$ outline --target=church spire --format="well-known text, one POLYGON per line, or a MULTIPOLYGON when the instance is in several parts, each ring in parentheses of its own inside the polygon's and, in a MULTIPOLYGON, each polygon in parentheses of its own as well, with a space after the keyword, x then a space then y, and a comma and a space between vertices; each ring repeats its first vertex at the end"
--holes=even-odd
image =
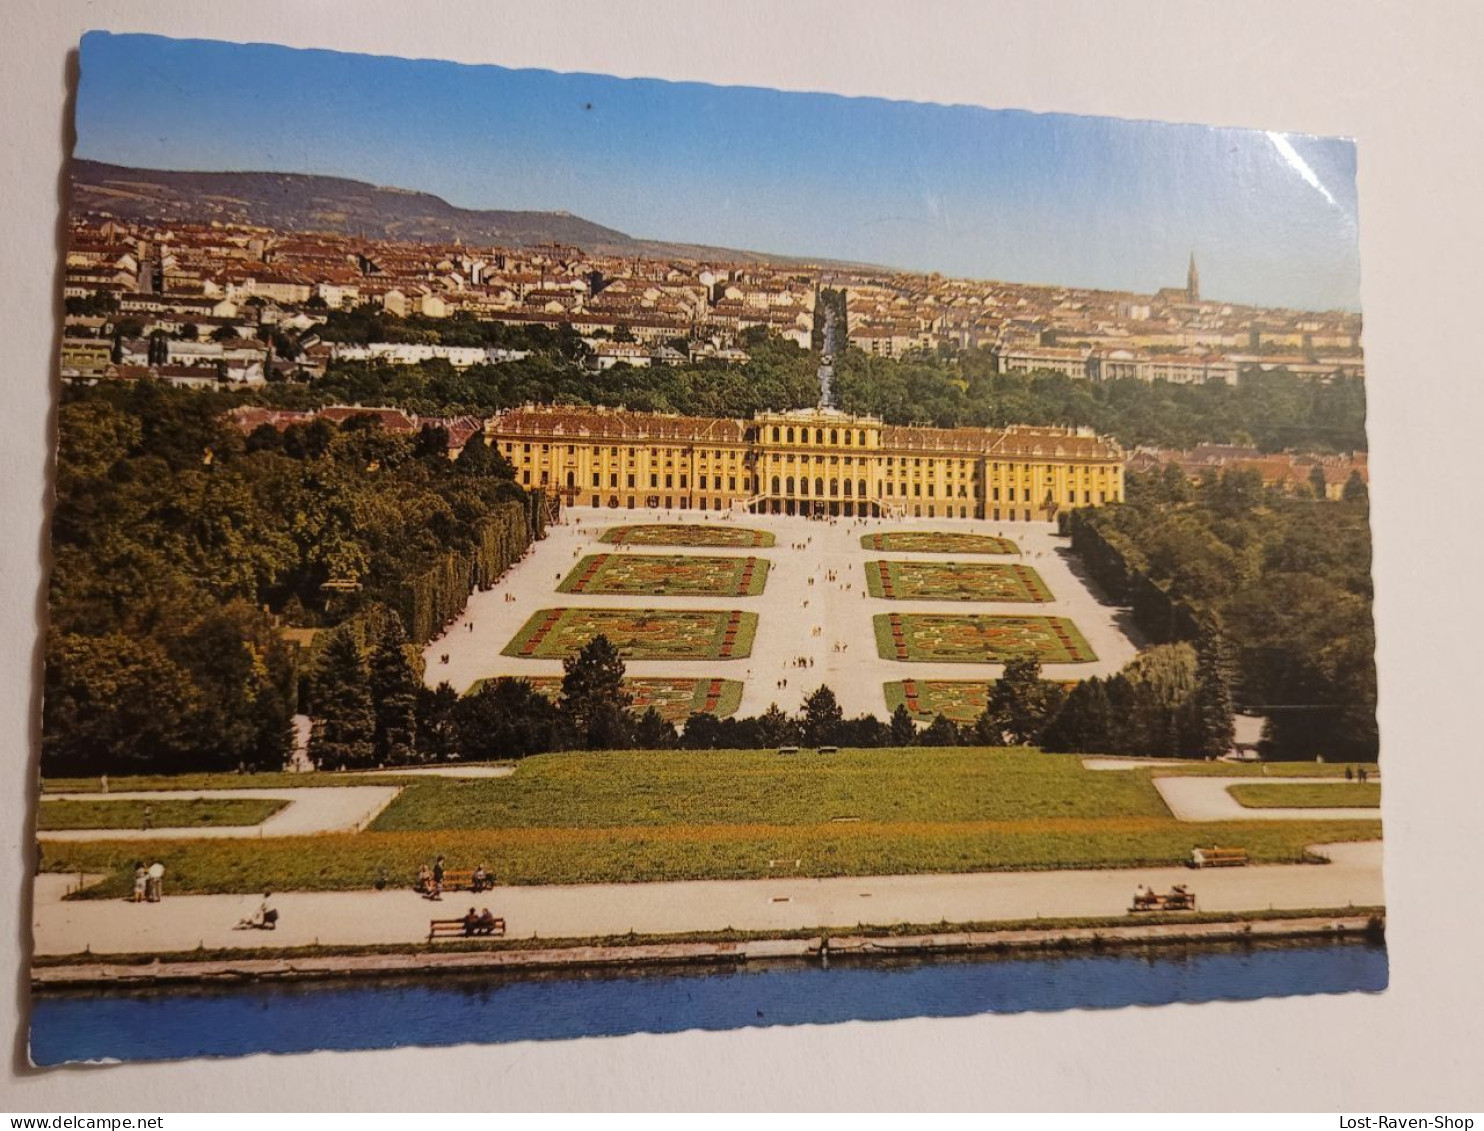
POLYGON ((1192 302, 1199 302, 1200 296, 1199 275, 1193 250, 1189 260, 1186 291, 1188 300, 1192 302))

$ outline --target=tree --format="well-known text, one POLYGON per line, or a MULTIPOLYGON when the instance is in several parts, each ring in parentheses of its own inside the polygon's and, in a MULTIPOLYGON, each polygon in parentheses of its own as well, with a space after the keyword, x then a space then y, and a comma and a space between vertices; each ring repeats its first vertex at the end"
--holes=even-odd
POLYGON ((917 737, 917 728, 912 715, 905 703, 899 703, 893 712, 889 724, 889 741, 893 746, 911 746, 917 737))
POLYGON ((633 732, 634 743, 637 748, 658 750, 669 749, 675 745, 676 735, 675 728, 665 720, 654 706, 649 706, 639 718, 633 732))
POLYGON ((519 679, 496 679, 484 683, 475 691, 458 700, 453 712, 457 748, 461 757, 467 760, 490 760, 525 756, 557 749, 562 728, 558 708, 545 696, 535 691, 528 681, 519 679))
POLYGON ((1015 657, 1007 661, 1003 675, 992 687, 984 714, 976 727, 979 739, 993 745, 1005 744, 1022 745, 1038 743, 1044 730, 1060 706, 1064 696, 1060 684, 1040 679, 1040 661, 1032 657, 1015 657), (996 733, 1000 738, 999 742, 990 741, 996 733))
POLYGON ((681 742, 685 749, 714 749, 721 748, 723 744, 722 720, 707 712, 695 712, 688 717, 682 731, 681 742))
POLYGON ((441 426, 425 425, 420 429, 414 445, 415 458, 439 461, 447 461, 448 457, 449 436, 446 428, 441 426))
POLYGON ((373 765, 376 752, 377 719, 364 664, 354 636, 345 628, 334 630, 322 658, 314 690, 315 725, 310 743, 310 755, 318 765, 335 769, 367 767, 373 765))
POLYGON ((230 323, 224 323, 211 332, 210 340, 220 343, 236 342, 240 338, 236 327, 230 323))
POLYGON ((417 717, 419 678, 409 655, 407 637, 400 616, 393 612, 387 612, 369 659, 368 684, 376 716, 375 740, 377 761, 401 765, 414 760, 417 746, 417 717))
POLYGON ((174 660, 190 673, 198 703, 189 720, 194 769, 225 769, 240 766, 280 770, 290 756, 294 687, 292 663, 281 635, 262 612, 241 599, 207 609, 194 624, 177 633, 167 646, 174 660))
POLYGON ((765 712, 758 718, 759 742, 769 748, 793 744, 798 741, 798 726, 774 703, 770 703, 765 712))
POLYGON ((1111 706, 1104 681, 1093 676, 1076 684, 1042 737, 1043 748, 1053 752, 1104 753, 1114 751, 1114 745, 1111 739, 1111 706))
POLYGON ((1322 466, 1317 464, 1310 470, 1308 481, 1316 499, 1323 500, 1327 497, 1327 481, 1322 466))
POLYGON ((586 749, 614 749, 627 745, 631 738, 631 721, 628 713, 633 699, 623 687, 625 666, 618 650, 604 635, 598 634, 576 654, 564 660, 564 674, 560 704, 565 721, 571 729, 576 745, 586 749))
POLYGON ((1230 752, 1234 738, 1232 697, 1222 657, 1222 637, 1214 625, 1207 624, 1203 629, 1198 649, 1196 688, 1191 701, 1189 737, 1192 749, 1208 759, 1220 758, 1230 752))
POLYGON ((813 747, 838 744, 843 720, 843 712, 833 691, 823 684, 805 700, 801 729, 802 744, 813 747))
POLYGON ((512 473, 510 465, 501 454, 485 441, 483 435, 478 433, 468 439, 454 462, 460 474, 509 478, 512 473))
POLYGON ((1353 470, 1342 488, 1342 501, 1349 503, 1368 505, 1368 487, 1364 478, 1358 470, 1353 470))
POLYGON ((200 701, 187 672, 171 660, 156 640, 115 633, 94 637, 68 634, 49 640, 43 708, 42 767, 47 774, 88 774, 110 772, 166 772, 188 768, 191 745, 189 722, 200 701))
POLYGON ((945 715, 940 713, 932 721, 919 737, 920 745, 938 747, 960 745, 962 738, 959 727, 945 715))
POLYGON ((416 727, 418 752, 423 760, 436 762, 451 759, 458 753, 456 714, 459 696, 445 680, 433 689, 420 684, 417 689, 416 727))

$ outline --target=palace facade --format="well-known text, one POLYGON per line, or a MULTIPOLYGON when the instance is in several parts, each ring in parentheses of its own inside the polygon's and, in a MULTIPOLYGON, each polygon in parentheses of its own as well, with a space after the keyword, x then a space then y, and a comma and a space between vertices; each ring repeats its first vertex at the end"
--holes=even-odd
POLYGON ((486 437, 513 465, 518 483, 559 493, 567 504, 619 509, 655 508, 826 516, 970 518, 1016 521, 1048 520, 1062 510, 1123 500, 1125 452, 1113 441, 1085 429, 1021 426, 992 429, 885 425, 877 418, 821 409, 758 414, 751 420, 703 418, 568 406, 529 406, 502 412, 485 423, 486 437))

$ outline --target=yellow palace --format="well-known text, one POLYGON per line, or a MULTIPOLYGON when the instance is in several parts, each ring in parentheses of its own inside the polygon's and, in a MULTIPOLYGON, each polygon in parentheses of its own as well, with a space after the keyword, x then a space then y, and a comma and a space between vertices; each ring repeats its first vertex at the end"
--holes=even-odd
POLYGON ((567 406, 529 406, 503 412, 486 422, 486 437, 513 465, 518 483, 559 493, 567 504, 618 509, 655 508, 826 516, 961 518, 1025 521, 1050 519, 1062 510, 1123 500, 1125 452, 1114 442, 1089 430, 1015 425, 1000 429, 891 426, 877 419, 824 408, 759 414, 751 420, 691 417, 567 406))

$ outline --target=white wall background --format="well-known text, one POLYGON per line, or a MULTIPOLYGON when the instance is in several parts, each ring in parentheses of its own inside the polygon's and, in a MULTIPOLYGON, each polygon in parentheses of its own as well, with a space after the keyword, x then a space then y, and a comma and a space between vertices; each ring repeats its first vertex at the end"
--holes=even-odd
POLYGON ((1481 697, 1479 528, 1472 515, 1483 404, 1478 346, 1484 241, 1480 47, 1484 9, 1469 0, 1146 2, 1099 0, 834 4, 762 0, 741 4, 562 5, 444 0, 436 5, 279 0, 207 5, 180 0, 8 0, 3 11, 4 157, 0 167, 0 399, 0 885, 0 1039, 13 1038, 0 1084, 0 1111, 618 1107, 960 1108, 1481 1110, 1484 984, 1477 961, 1481 915, 1477 821, 1484 790, 1484 749, 1469 722, 1481 697), (28 921, 23 868, 34 767, 43 550, 52 434, 61 167, 69 146, 70 51, 91 27, 570 70, 1349 135, 1359 140, 1381 681, 1392 983, 1386 995, 657 1037, 32 1072, 24 1067, 23 1018, 28 921), (408 1086, 436 1071, 438 1088, 408 1086))

